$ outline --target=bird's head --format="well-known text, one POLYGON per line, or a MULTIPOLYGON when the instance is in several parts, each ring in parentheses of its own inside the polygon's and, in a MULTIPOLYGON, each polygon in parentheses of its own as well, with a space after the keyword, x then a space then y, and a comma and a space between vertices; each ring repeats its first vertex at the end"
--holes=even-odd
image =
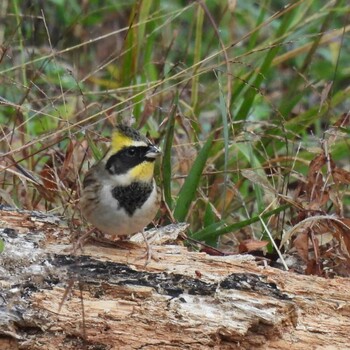
POLYGON ((107 156, 105 168, 111 176, 118 178, 119 183, 127 185, 135 181, 142 182, 150 182, 153 178, 155 160, 161 155, 160 149, 153 144, 147 138, 131 127, 124 125, 118 125, 112 135, 111 148, 107 156))

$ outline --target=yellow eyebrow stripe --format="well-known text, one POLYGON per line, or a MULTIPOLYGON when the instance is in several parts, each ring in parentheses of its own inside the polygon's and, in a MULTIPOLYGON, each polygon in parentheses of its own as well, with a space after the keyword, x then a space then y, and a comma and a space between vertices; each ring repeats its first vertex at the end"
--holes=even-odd
POLYGON ((125 147, 130 146, 133 144, 133 140, 121 133, 117 130, 118 131, 113 132, 112 139, 112 153, 116 153, 125 147))

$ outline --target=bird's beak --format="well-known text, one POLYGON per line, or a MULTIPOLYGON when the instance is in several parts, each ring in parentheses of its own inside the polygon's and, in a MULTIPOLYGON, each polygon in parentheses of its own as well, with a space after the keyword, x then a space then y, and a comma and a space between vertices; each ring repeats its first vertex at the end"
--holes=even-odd
POLYGON ((161 152, 160 148, 157 147, 153 145, 151 145, 148 150, 146 154, 146 157, 149 158, 154 159, 160 156, 161 156, 162 152, 161 152))

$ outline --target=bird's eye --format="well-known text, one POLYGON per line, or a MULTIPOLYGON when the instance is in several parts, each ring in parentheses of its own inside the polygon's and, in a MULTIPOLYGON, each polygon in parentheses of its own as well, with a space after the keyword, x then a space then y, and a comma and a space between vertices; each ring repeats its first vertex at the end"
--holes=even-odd
POLYGON ((132 147, 130 149, 129 147, 126 151, 127 156, 130 157, 134 157, 136 154, 136 149, 132 147))

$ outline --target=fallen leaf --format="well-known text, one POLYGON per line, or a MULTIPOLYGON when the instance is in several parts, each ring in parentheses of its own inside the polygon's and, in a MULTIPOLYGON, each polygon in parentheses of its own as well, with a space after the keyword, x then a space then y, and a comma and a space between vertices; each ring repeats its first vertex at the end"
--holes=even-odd
POLYGON ((313 210, 317 210, 328 201, 329 197, 328 193, 324 187, 324 181, 323 177, 322 168, 326 163, 327 159, 324 153, 320 153, 310 162, 308 175, 307 176, 307 180, 306 191, 308 198, 309 204, 308 208, 313 210))
POLYGON ((315 275, 322 276, 323 274, 323 272, 321 268, 319 263, 317 263, 315 259, 311 259, 307 264, 307 269, 306 267, 305 274, 308 275, 315 275))
POLYGON ((261 249, 267 246, 269 242, 265 241, 254 240, 252 239, 248 239, 241 242, 238 249, 240 254, 243 253, 254 251, 261 249))
POLYGON ((349 185, 350 183, 350 172, 345 170, 341 168, 336 167, 336 168, 332 170, 332 174, 334 182, 337 184, 342 184, 349 185))
POLYGON ((307 229, 297 235, 293 242, 293 245, 296 249, 299 255, 302 259, 303 261, 307 263, 309 261, 308 256, 309 244, 308 229, 307 229))

